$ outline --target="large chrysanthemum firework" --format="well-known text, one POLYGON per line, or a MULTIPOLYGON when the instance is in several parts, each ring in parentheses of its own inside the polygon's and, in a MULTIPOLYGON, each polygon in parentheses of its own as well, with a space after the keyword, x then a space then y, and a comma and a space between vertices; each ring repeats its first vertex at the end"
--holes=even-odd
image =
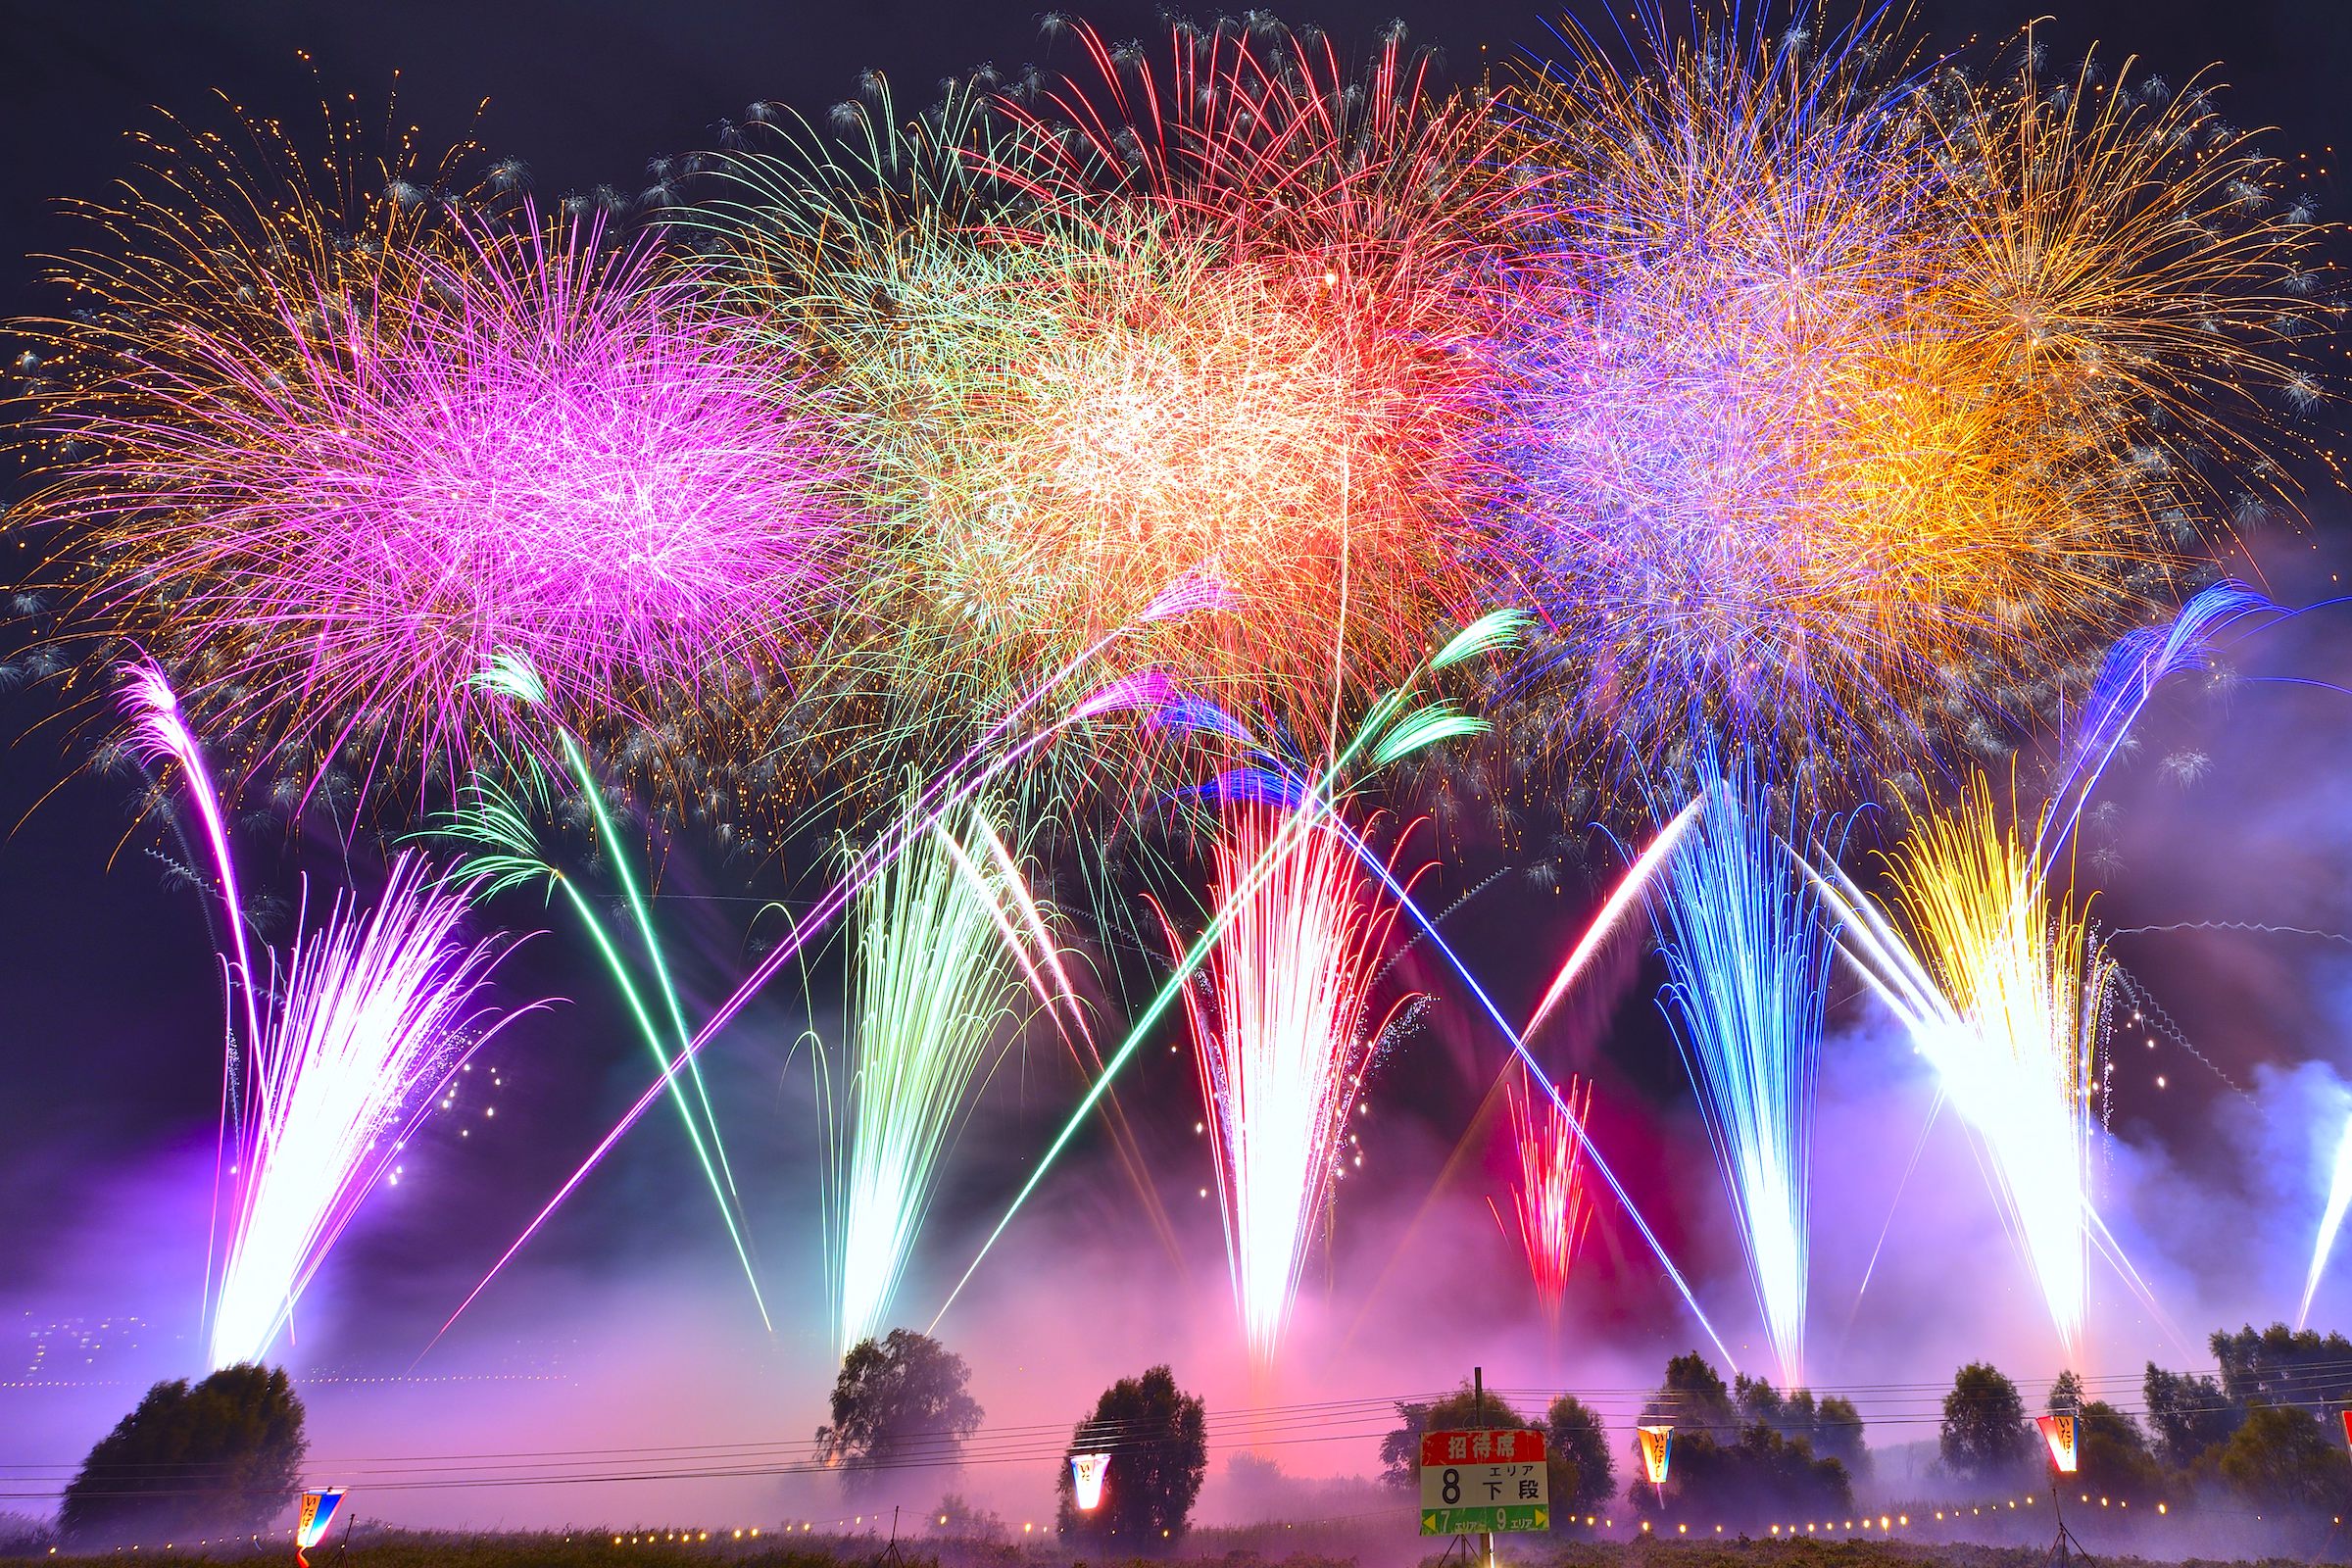
POLYGON ((1072 24, 1092 70, 1010 107, 1023 160, 1000 172, 1115 257, 1145 255, 1131 235, 1147 229, 1177 262, 1132 277, 1082 364, 1088 390, 1074 406, 1054 409, 1060 450, 1045 455, 1056 473, 1090 480, 1065 491, 1060 509, 1077 530, 1150 541, 1185 538, 1245 607, 1205 672, 1257 679, 1281 714, 1296 720, 1331 706, 1336 690, 1374 690, 1412 665, 1432 625, 1468 612, 1490 561, 1479 527, 1485 493, 1473 456, 1477 342, 1494 299, 1498 257, 1526 199, 1523 180, 1498 167, 1495 131, 1476 100, 1433 86, 1429 59, 1392 32, 1364 70, 1351 72, 1321 33, 1290 31, 1262 20, 1174 28, 1164 62, 1072 24))
POLYGON ((1997 752, 2117 630, 2168 606, 2197 539, 2172 457, 2180 442, 2225 447, 2219 384, 2279 369, 2277 331, 2236 331, 2273 313, 2292 271, 2288 231, 2250 206, 2262 170, 2232 144, 2227 174, 2186 173, 2156 155, 2182 134, 2170 112, 2143 125, 2023 81, 2013 95, 1919 93, 1877 67, 1887 40, 1863 31, 1823 42, 1708 21, 1639 74, 1619 72, 1596 47, 1528 81, 1518 96, 1516 156, 1553 171, 1559 215, 1545 279, 1497 343, 1498 456, 1516 478, 1509 511, 1535 563, 1562 728, 1637 774, 1674 765, 1684 740, 1750 740, 1797 760, 1863 776, 1955 739, 1997 752), (2178 339, 2200 318, 2218 335, 2194 355, 2178 339))
POLYGON ((45 428, 86 451, 39 500, 82 564, 78 603, 96 627, 136 639, 168 663, 212 729, 246 736, 257 762, 305 769, 350 757, 402 773, 418 762, 456 769, 505 718, 477 679, 502 652, 528 657, 565 719, 595 730, 685 690, 697 698, 773 677, 811 620, 843 539, 823 490, 836 466, 816 431, 776 391, 792 383, 768 355, 715 328, 694 303, 691 277, 656 273, 650 249, 606 250, 594 225, 508 226, 458 209, 431 226, 405 215, 430 200, 396 179, 384 194, 361 196, 352 240, 298 190, 247 235, 263 200, 245 183, 246 206, 166 210, 126 235, 131 254, 87 273, 119 352, 78 361, 79 376, 53 385, 45 428))
POLYGON ((1479 226, 1505 187, 1475 159, 1488 133, 1465 102, 1433 99, 1395 47, 1357 83, 1330 56, 1223 31, 1179 33, 1170 83, 1085 35, 1102 84, 988 97, 985 83, 963 83, 930 116, 897 126, 885 87, 836 113, 834 136, 801 126, 778 151, 732 162, 733 191, 699 215, 730 258, 736 309, 756 326, 805 340, 859 461, 889 570, 872 575, 864 662, 901 711, 926 721, 986 710, 1031 672, 1087 646, 1188 576, 1215 580, 1229 611, 1154 624, 1135 649, 1179 678, 1302 722, 1330 710, 1335 689, 1380 682, 1410 662, 1438 614, 1466 608, 1476 576, 1462 435, 1474 412, 1467 360, 1479 226))

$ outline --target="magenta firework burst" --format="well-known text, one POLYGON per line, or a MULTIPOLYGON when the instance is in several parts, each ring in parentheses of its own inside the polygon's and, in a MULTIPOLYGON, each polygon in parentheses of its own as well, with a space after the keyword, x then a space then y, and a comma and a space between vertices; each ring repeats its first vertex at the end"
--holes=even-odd
POLYGON ((613 251, 593 225, 498 227, 462 213, 438 236, 388 235, 413 253, 319 276, 288 246, 271 251, 232 309, 198 298, 151 302, 179 310, 163 356, 122 356, 115 396, 71 404, 57 431, 99 453, 46 499, 94 564, 81 602, 104 629, 130 634, 173 668, 186 700, 215 731, 249 735, 257 758, 302 769, 353 755, 369 768, 456 767, 502 727, 502 709, 477 678, 499 655, 527 657, 559 713, 575 722, 646 714, 681 692, 708 708, 713 691, 786 677, 844 542, 827 499, 831 449, 795 408, 793 375, 767 352, 716 329, 696 306, 694 280, 642 245, 613 251), (254 331, 257 290, 278 329, 254 331))

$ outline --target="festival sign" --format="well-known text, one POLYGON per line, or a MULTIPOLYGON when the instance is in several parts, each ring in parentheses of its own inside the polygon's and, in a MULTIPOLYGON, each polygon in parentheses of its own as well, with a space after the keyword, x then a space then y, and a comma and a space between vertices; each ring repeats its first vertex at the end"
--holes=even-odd
POLYGON ((1099 1507, 1111 1454, 1103 1452, 1074 1453, 1069 1456, 1072 1473, 1075 1505, 1081 1511, 1092 1511, 1099 1507))
POLYGON ((1669 1472, 1673 1427, 1669 1424, 1641 1425, 1638 1429, 1641 1452, 1646 1478, 1653 1488, 1663 1488, 1669 1472))
POLYGON ((1549 1526, 1544 1436, 1541 1430, 1479 1430, 1425 1433, 1422 1442, 1420 1535, 1434 1536, 1548 1531, 1549 1526))
POLYGON ((318 1490, 306 1490, 301 1496, 296 1534, 298 1568, 309 1568, 306 1551, 324 1538, 345 1494, 344 1488, 328 1488, 318 1490))
POLYGON ((2070 1414, 2044 1414, 2034 1419, 2048 1447, 2056 1472, 2061 1475, 2077 1474, 2079 1463, 2077 1441, 2077 1418, 2070 1414))

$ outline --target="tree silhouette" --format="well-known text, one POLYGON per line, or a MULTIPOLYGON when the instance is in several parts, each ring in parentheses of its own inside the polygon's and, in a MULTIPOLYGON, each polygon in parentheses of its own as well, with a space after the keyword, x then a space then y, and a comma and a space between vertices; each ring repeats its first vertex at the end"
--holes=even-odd
POLYGON ((1200 1398, 1178 1390, 1169 1367, 1163 1364, 1110 1386, 1101 1397, 1093 1414, 1075 1428, 1069 1453, 1110 1453, 1111 1459, 1099 1507, 1085 1512, 1076 1508, 1072 1474, 1066 1458, 1057 1469, 1057 1528, 1064 1535, 1142 1551, 1167 1549, 1182 1538, 1204 1478, 1206 1463, 1204 1407, 1200 1398))
POLYGON ((245 1535, 265 1528, 296 1497, 306 1448, 303 1407, 283 1370, 241 1364, 220 1370, 192 1386, 185 1380, 159 1382, 89 1454, 63 1495, 60 1532, 75 1548, 140 1544, 193 1532, 245 1535))
POLYGON ((2257 1505, 2338 1515, 2352 1507, 2352 1462, 2312 1412, 2291 1406, 2256 1404, 2222 1450, 2217 1468, 2228 1485, 2257 1505))
POLYGON ((2026 1423, 2025 1405, 2015 1384, 1987 1362, 1967 1364, 1956 1373, 1953 1390, 1945 1398, 1938 1446, 1944 1465, 1958 1477, 1983 1482, 2012 1481, 2031 1462, 2034 1438, 2026 1423))
POLYGON ((1568 1516, 1596 1509, 1612 1501, 1617 1492, 1611 1448, 1598 1415, 1572 1396, 1563 1395, 1553 1400, 1546 1414, 1549 1496, 1556 1529, 1563 1527, 1568 1516))
POLYGON ((928 1336, 898 1328, 882 1340, 862 1340, 846 1355, 831 1396, 831 1423, 818 1428, 814 1439, 825 1461, 843 1468, 845 1486, 857 1494, 878 1490, 888 1469, 914 1463, 952 1464, 982 1418, 982 1409, 969 1396, 967 1363, 928 1336))
POLYGON ((2229 1396, 2215 1377, 2167 1372, 2149 1361, 2143 1379, 2143 1399, 2159 1455, 2167 1465, 2186 1469, 2210 1449, 2228 1442, 2244 1418, 2244 1407, 2229 1396))

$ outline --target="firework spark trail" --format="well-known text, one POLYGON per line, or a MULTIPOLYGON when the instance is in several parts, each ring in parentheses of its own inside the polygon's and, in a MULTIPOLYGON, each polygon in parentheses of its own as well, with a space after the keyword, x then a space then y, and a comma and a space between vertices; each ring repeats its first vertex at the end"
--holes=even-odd
POLYGON ((232 1131, 241 1109, 238 1094, 239 1064, 245 1054, 255 1049, 262 1038, 256 981, 220 799, 167 677, 151 663, 129 663, 117 670, 123 683, 118 707, 132 719, 131 745, 149 762, 170 757, 181 762, 218 874, 234 964, 233 981, 242 1000, 247 1028, 241 1047, 231 1025, 222 1063, 220 1124, 217 1145, 212 1216, 208 1222, 207 1270, 203 1293, 205 1313, 214 1305, 211 1275, 220 1221, 221 1189, 232 1131))
MULTIPOLYGON (((1564 1116, 1592 1169, 1600 1176, 1728 1366, 1737 1371, 1739 1361, 1713 1328, 1690 1285, 1629 1193, 1592 1141, 1582 1117, 1572 1115, 1560 1088, 1544 1071, 1526 1044, 1527 1033, 1513 1028, 1466 961, 1440 936, 1435 922, 1389 873, 1385 863, 1359 839, 1353 842, 1359 858, 1384 883, 1396 903, 1446 958, 1508 1045, 1532 1083, 1544 1090, 1554 1110, 1564 1116)), ((1667 857, 1655 841, 1634 862, 1601 906, 1553 982, 1546 1004, 1551 1006, 1568 994, 1603 948, 1607 931, 1632 902, 1641 896, 1667 857)), ((1660 839, 1667 840, 1688 828, 1704 798, 1684 808, 1660 839)))
POLYGON ((243 912, 220 800, 174 692, 164 673, 151 663, 122 664, 120 709, 132 719, 132 744, 144 760, 153 761, 169 756, 179 762, 186 774, 190 796, 200 815, 220 882, 219 895, 222 903, 247 1021, 247 1050, 261 1038, 259 1011, 243 912))
MULTIPOLYGON (((1377 1024, 1371 1020, 1372 988, 1396 911, 1373 906, 1348 837, 1316 825, 1287 834, 1282 818, 1262 808, 1244 807, 1214 846, 1214 902, 1226 924, 1207 961, 1208 995, 1181 991, 1208 1117, 1235 1298, 1251 1359, 1260 1369, 1272 1367, 1295 1300, 1306 1254, 1338 1171, 1349 1114, 1401 1000, 1377 1024)), ((1172 958, 1181 960, 1184 944, 1162 910, 1161 921, 1172 958)))
POLYGON ((2051 866, 2018 831, 1999 822, 1988 783, 1979 774, 1952 812, 1916 820, 1893 860, 1894 900, 1913 935, 1908 943, 1835 868, 1814 883, 1844 927, 1840 941, 1866 982, 1899 1017, 1984 1150, 1996 1205, 2041 1292, 2070 1365, 2082 1358, 2088 1258, 2095 1219, 2088 1189, 2093 1114, 2093 1066, 2107 969, 2082 910, 2064 898, 2051 907, 2047 892, 2051 866))
POLYGON ((2337 1150, 2327 1201, 2315 1235, 2313 1252, 2298 1311, 2297 1328, 2301 1329, 2307 1320, 2316 1292, 2347 1212, 2352 1209, 2352 1121, 2348 1121, 2337 1150))
MULTIPOLYGON (((1087 695, 1053 721, 965 775, 1017 721, 1126 635, 1122 627, 1107 634, 1030 688, 980 739, 916 796, 915 815, 897 820, 859 858, 852 873, 834 886, 720 1005, 536 1215, 457 1308, 418 1356, 420 1360, 665 1091, 671 1093, 675 1078, 785 964, 807 947, 891 860, 1003 774, 1077 725, 1113 713, 1152 710, 1169 700, 1165 680, 1149 671, 1116 679, 1087 695)), ((1145 619, 1192 612, 1217 603, 1215 587, 1193 578, 1170 584, 1147 608, 1145 619)), ((1091 1108, 1117 1063, 1109 1063, 1086 1102, 1091 1108)))
POLYGON ((1756 1295, 1786 1388, 1802 1386, 1810 1204, 1810 1150, 1828 968, 1836 948, 1813 884, 1790 861, 1752 775, 1710 778, 1694 829, 1671 860, 1651 903, 1663 940, 1669 980, 1660 1000, 1690 1072, 1736 1215, 1756 1295))
POLYGON ((1067 990, 1054 988, 1040 962, 1059 968, 1050 943, 1037 957, 1023 950, 1034 933, 1013 924, 1024 894, 1018 864, 977 810, 964 830, 987 854, 980 861, 942 825, 893 860, 858 894, 846 1090, 831 1100, 827 1263, 834 1289, 836 1352, 883 1331, 937 1187, 942 1162, 992 1062, 1012 1046, 1013 1002, 1025 978, 1048 1007, 1068 1002, 1067 990))
POLYGON ((2054 860, 2072 837, 2082 809, 2160 684, 2173 673, 2210 667, 2214 655, 2213 638, 2250 616, 2284 613, 2266 597, 2236 582, 2224 581, 2199 592, 2164 625, 2136 629, 2116 640, 2083 703, 2081 726, 2068 742, 2066 765, 2050 798, 2055 807, 2043 823, 2034 849, 2045 862, 2054 860))
POLYGON ((1599 950, 1618 930, 1625 914, 1642 895, 1652 874, 1666 861, 1698 817, 1705 804, 1705 795, 1694 796, 1667 824, 1634 860, 1627 874, 1601 905, 1561 966, 1520 1035, 1530 1037, 1566 996, 1599 950))
MULTIPOLYGON (((599 911, 578 885, 543 856, 529 811, 494 780, 476 775, 442 824, 443 834, 469 846, 462 868, 476 881, 477 897, 486 898, 512 887, 538 883, 551 893, 560 889, 623 999, 624 1005, 658 1064, 666 1070, 674 1059, 627 963, 608 934, 599 911)), ((693 1152, 705 1175, 764 1326, 773 1328, 747 1237, 748 1227, 726 1169, 718 1125, 698 1072, 693 1075, 698 1097, 692 1102, 673 1078, 670 1092, 693 1152)), ((587 800, 626 886, 634 889, 593 778, 572 737, 559 725, 555 731, 575 771, 574 784, 587 800)), ((524 702, 536 702, 537 680, 526 662, 504 659, 485 679, 524 702)), ((674 1020, 680 1010, 660 958, 660 939, 641 898, 628 899, 642 943, 652 955, 674 1020)), ((526 756, 517 771, 529 786, 543 816, 553 805, 544 777, 526 756)))
POLYGON ((450 1074, 487 1038, 467 1008, 506 949, 496 938, 465 946, 457 935, 470 890, 430 876, 422 860, 404 856, 394 860, 384 891, 371 913, 339 899, 323 928, 295 942, 270 1024, 253 1050, 236 1144, 236 1192, 210 1349, 215 1367, 261 1360, 372 1185, 383 1175, 450 1074))
POLYGON ((1589 1120, 1592 1090, 1571 1076, 1561 1102, 1539 1103, 1513 1086, 1508 1089, 1508 1113, 1516 1167, 1512 1196, 1519 1236, 1545 1318, 1555 1333, 1575 1257, 1592 1216, 1592 1204, 1583 1183, 1582 1130, 1589 1120))

